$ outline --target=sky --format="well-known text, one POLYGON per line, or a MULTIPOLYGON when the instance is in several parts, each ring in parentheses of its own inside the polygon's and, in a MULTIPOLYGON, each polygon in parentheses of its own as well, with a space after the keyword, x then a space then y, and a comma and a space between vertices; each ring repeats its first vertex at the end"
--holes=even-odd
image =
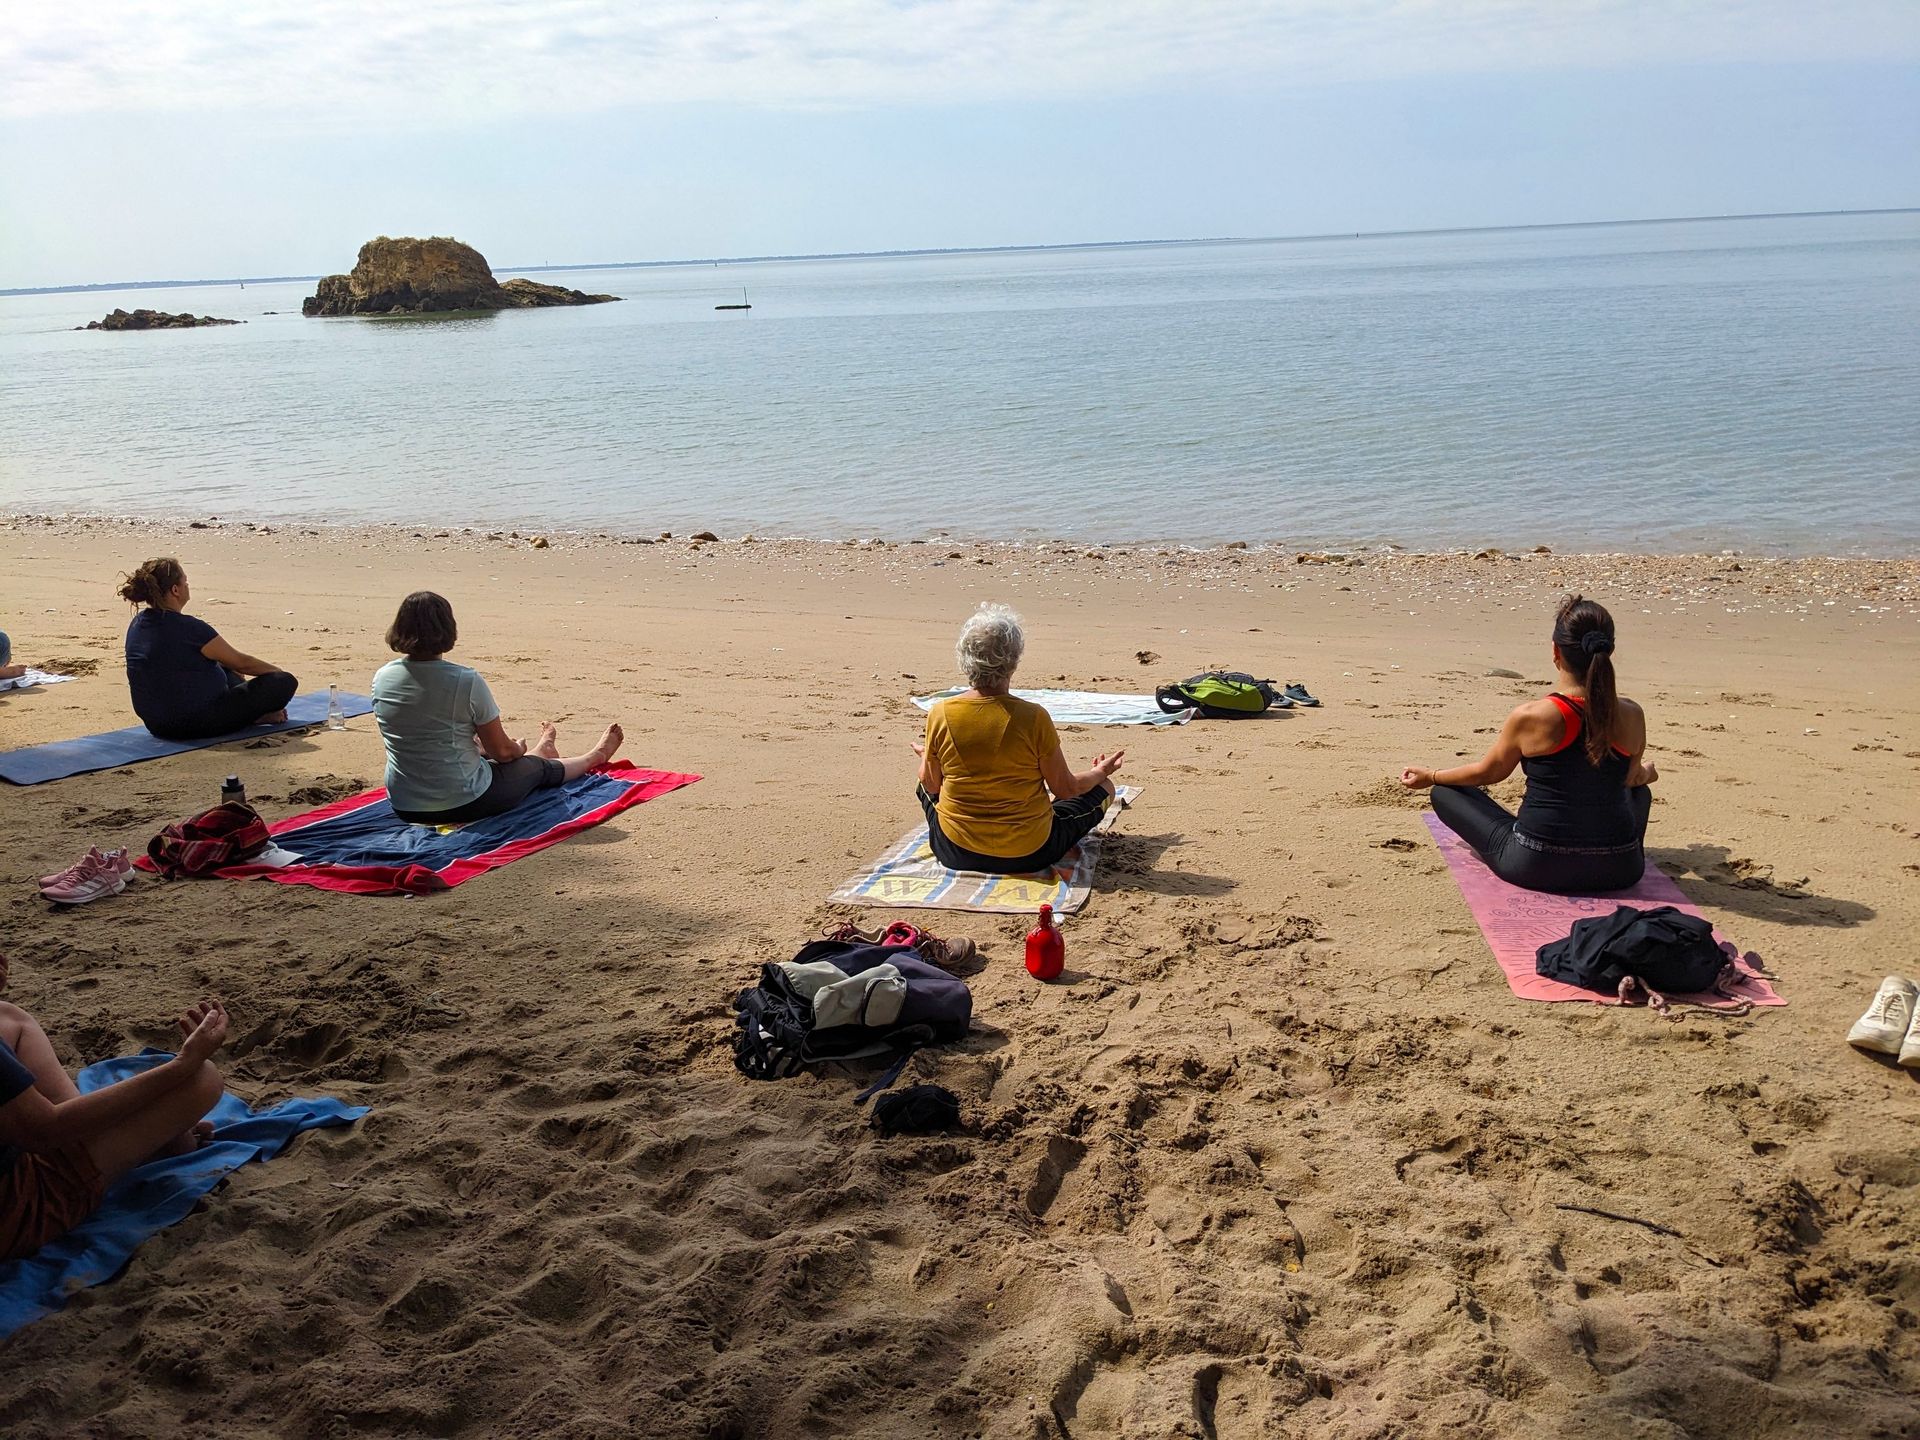
POLYGON ((1920 204, 1920 0, 880 0, 20 0, 6 0, 0 31, 0 287, 343 271, 373 234, 455 234, 498 266, 1137 239, 1308 234, 1920 204))

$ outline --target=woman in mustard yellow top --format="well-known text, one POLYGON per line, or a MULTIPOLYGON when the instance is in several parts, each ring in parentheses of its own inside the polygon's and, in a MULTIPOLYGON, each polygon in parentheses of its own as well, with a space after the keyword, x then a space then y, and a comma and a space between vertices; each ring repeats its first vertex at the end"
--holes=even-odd
POLYGON ((1124 751, 1096 758, 1091 771, 1075 773, 1067 762, 1051 717, 1044 708, 1009 694, 1013 675, 1023 654, 1024 639, 1017 616, 1005 606, 987 604, 964 623, 955 651, 970 690, 937 703, 928 716, 925 744, 913 747, 920 756, 918 794, 928 821, 931 850, 944 865, 960 870, 1019 875, 1054 865, 1098 824, 1115 789, 1110 777, 1121 768, 1124 751))

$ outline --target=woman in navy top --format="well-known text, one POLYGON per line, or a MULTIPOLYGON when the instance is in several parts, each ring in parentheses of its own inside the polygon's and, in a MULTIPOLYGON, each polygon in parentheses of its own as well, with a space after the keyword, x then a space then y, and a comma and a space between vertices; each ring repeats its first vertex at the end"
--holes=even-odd
POLYGON ((134 711, 154 735, 168 739, 201 739, 227 734, 257 723, 284 721, 286 706, 297 690, 296 677, 232 647, 206 622, 183 612, 191 594, 185 573, 176 558, 149 559, 123 580, 120 596, 142 608, 128 627, 125 644, 128 679, 134 711))
POLYGON ((1512 710, 1487 755, 1477 762, 1437 771, 1409 766, 1400 779, 1409 790, 1431 787, 1435 815, 1471 845, 1500 879, 1529 890, 1572 894, 1621 890, 1637 885, 1645 868, 1643 844, 1657 771, 1644 757, 1647 719, 1638 703, 1617 694, 1612 659, 1616 633, 1611 615, 1597 603, 1572 595, 1559 607, 1552 639, 1558 690, 1512 710), (1478 788, 1505 779, 1518 766, 1524 770, 1528 785, 1517 817, 1478 788))

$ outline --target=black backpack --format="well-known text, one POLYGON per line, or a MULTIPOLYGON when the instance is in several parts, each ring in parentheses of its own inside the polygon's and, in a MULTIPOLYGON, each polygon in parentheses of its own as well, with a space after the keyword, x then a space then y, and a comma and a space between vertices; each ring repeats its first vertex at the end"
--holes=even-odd
POLYGON ((1622 981, 1630 975, 1660 994, 1694 994, 1714 991, 1729 958, 1713 936, 1711 923, 1667 905, 1645 910, 1623 905, 1608 914, 1575 921, 1567 937, 1538 948, 1535 968, 1540 975, 1611 996, 1619 994, 1622 981))
POLYGON ((791 1076, 813 1062, 895 1055, 895 1065, 858 1100, 891 1083, 914 1052, 924 1046, 963 1039, 971 1026, 971 993, 965 982, 927 961, 913 948, 819 939, 803 947, 793 959, 796 964, 826 961, 850 977, 882 965, 894 965, 905 982, 905 995, 897 1018, 884 1025, 852 1023, 815 1027, 813 1000, 799 991, 779 964, 764 964, 758 986, 741 991, 734 1002, 736 1031, 732 1043, 735 1067, 750 1078, 771 1080, 791 1076))
POLYGON ((1275 705, 1285 708, 1291 705, 1271 680, 1260 680, 1245 672, 1212 671, 1156 689, 1156 703, 1163 712, 1174 713, 1187 709, 1196 709, 1203 718, 1235 718, 1258 714, 1275 705))

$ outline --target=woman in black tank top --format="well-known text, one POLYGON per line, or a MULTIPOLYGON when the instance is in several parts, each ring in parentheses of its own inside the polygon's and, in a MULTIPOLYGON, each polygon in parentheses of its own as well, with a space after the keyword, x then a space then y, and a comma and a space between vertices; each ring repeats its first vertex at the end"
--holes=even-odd
POLYGON ((1657 771, 1644 760, 1645 718, 1638 704, 1617 695, 1612 660, 1614 624, 1605 608, 1574 595, 1559 607, 1553 635, 1553 660, 1560 680, 1557 692, 1515 708, 1481 761, 1436 771, 1409 766, 1400 779, 1409 790, 1431 787, 1434 813, 1470 844, 1500 878, 1527 889, 1572 894, 1628 889, 1640 881, 1645 866, 1643 843, 1657 771), (1527 791, 1516 817, 1479 788, 1505 779, 1518 765, 1527 777, 1527 791))

